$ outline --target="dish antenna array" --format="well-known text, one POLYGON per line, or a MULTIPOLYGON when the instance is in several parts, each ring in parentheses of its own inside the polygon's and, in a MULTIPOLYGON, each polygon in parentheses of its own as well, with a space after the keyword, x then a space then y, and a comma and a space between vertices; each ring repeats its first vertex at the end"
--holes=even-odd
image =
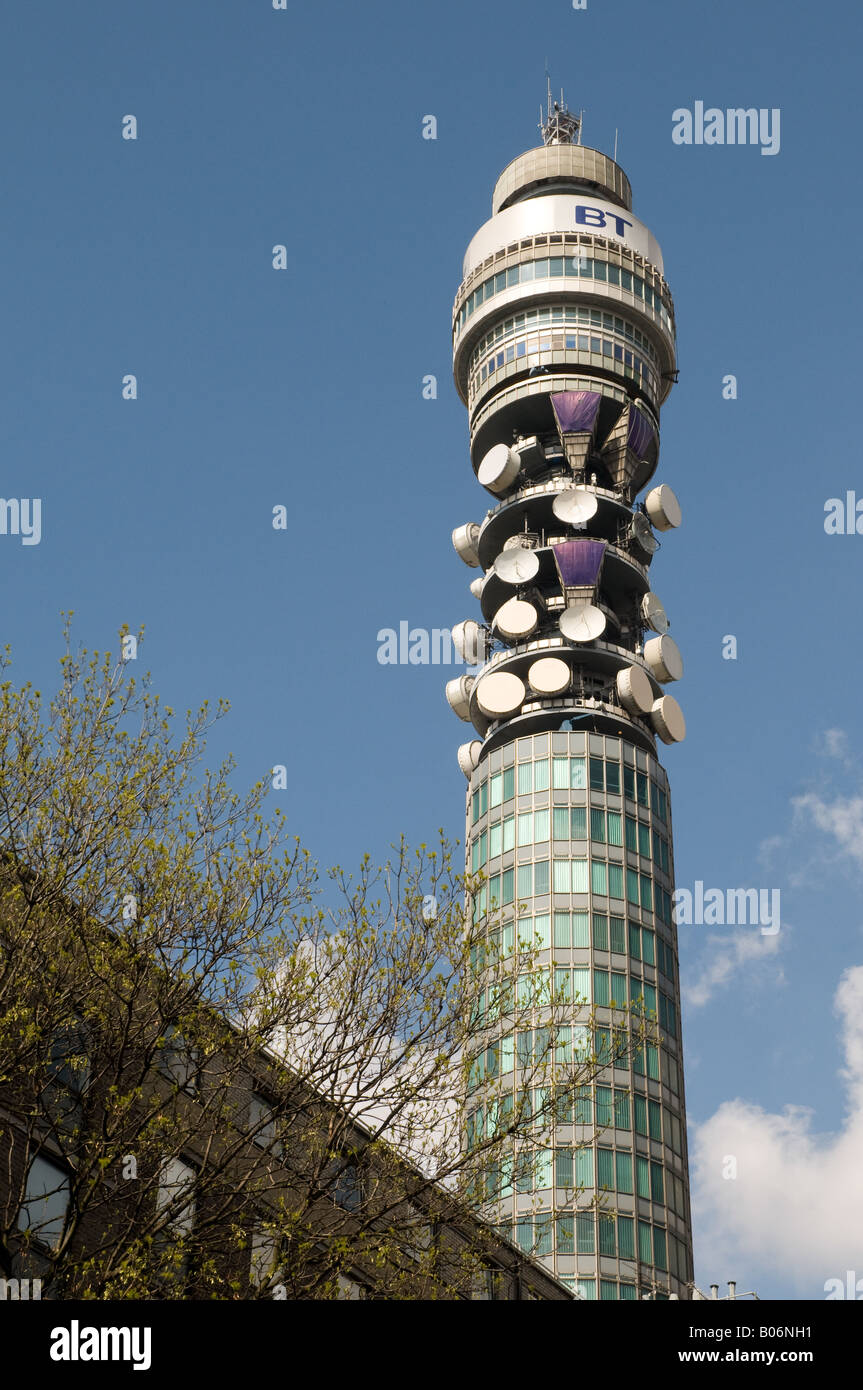
MULTIPOLYGON (((503 443, 489 447, 478 468, 478 480, 504 502, 480 523, 468 522, 453 530, 453 547, 467 567, 483 571, 470 584, 472 594, 483 603, 488 625, 466 618, 451 630, 458 657, 479 670, 446 683, 446 698, 456 714, 485 735, 538 699, 541 707, 559 702, 561 715, 573 716, 579 705, 592 711, 611 702, 666 742, 678 742, 686 732, 680 705, 660 688, 682 678, 683 658, 668 632, 669 620, 660 599, 647 587, 639 594, 633 616, 627 617, 621 591, 632 577, 619 573, 627 552, 639 563, 639 578, 660 546, 658 535, 678 527, 683 515, 676 495, 665 483, 651 488, 642 509, 626 504, 620 492, 605 494, 595 485, 561 479, 556 490, 528 489, 526 455, 503 443), (603 676, 601 698, 584 684, 590 651, 605 639, 605 663, 618 661, 617 675, 603 676), (510 533, 506 534, 506 503, 516 501, 510 533), (617 637, 609 637, 609 616, 613 616, 617 637), (621 656, 619 641, 629 645, 630 657, 621 656), (545 544, 547 531, 565 535, 545 544), (536 644, 556 647, 539 656, 536 644), (489 668, 493 639, 498 648, 489 668), (608 564, 608 586, 602 576, 608 564)), ((581 392, 552 403, 563 448, 581 451, 582 425, 594 431, 601 414, 592 393, 581 392)), ((465 747, 459 753, 460 766, 467 767, 465 747)), ((632 420, 626 420, 625 435, 632 437, 632 420)))

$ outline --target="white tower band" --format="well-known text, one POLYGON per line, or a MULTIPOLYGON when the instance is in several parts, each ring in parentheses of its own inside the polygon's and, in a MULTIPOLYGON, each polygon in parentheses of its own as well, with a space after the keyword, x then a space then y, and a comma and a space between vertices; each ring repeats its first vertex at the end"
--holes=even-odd
POLYGON ((545 1142, 499 1163, 486 1176, 484 1196, 492 1220, 588 1299, 688 1298, 692 1266, 670 806, 667 777, 656 756, 656 739, 673 744, 685 736, 683 712, 665 687, 682 675, 682 660, 648 573, 660 538, 680 523, 680 507, 670 487, 653 483, 659 450, 659 413, 676 377, 675 312, 658 243, 632 213, 629 179, 614 161, 580 144, 580 119, 550 100, 540 146, 507 165, 493 190, 492 213, 467 247, 453 318, 454 378, 469 413, 471 457, 478 481, 493 498, 484 520, 454 530, 453 547, 477 575, 470 587, 483 613, 454 627, 453 644, 476 673, 448 682, 446 699, 477 736, 459 748, 458 762, 468 781, 467 870, 484 879, 471 898, 478 995, 466 1142, 475 1146, 509 1107, 532 1103, 526 1088, 539 1051, 574 1065, 587 1054, 601 1067, 592 1084, 561 1100, 545 1142), (506 1001, 516 995, 531 1008, 518 1030, 508 1027, 506 1001), (520 942, 530 954, 530 977, 525 979, 520 942))

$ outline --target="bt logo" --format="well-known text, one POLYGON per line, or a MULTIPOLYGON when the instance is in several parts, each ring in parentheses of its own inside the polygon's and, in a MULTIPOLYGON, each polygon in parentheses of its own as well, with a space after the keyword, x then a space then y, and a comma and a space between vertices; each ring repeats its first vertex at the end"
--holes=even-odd
POLYGON ((625 237, 624 227, 631 227, 633 223, 616 214, 607 213, 601 209, 582 205, 576 205, 575 212, 575 220, 577 224, 595 228, 605 228, 608 220, 614 221, 617 236, 625 237))

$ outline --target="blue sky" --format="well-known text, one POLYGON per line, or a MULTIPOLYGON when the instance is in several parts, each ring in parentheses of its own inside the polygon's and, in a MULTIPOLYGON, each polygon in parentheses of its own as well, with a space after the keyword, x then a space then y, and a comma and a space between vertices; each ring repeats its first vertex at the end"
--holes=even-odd
POLYGON ((450 382, 450 313, 467 241, 490 213, 491 187, 505 163, 535 143, 546 70, 585 117, 584 142, 618 156, 633 184, 635 213, 659 238, 678 313, 680 381, 665 408, 659 478, 672 484, 684 507, 684 527, 667 539, 651 571, 688 666, 679 691, 690 734, 664 758, 673 782, 677 883, 780 888, 783 928, 774 942, 749 929, 680 928, 698 1278, 702 1284, 733 1278, 767 1296, 822 1298, 824 1280, 863 1268, 863 1200, 852 1138, 863 1129, 861 1070, 863 799, 856 695, 863 677, 858 631, 863 537, 825 535, 824 502, 863 486, 858 429, 859 176, 859 10, 834 4, 590 0, 585 12, 557 3, 298 6, 275 12, 270 0, 60 4, 9 7, 0 64, 3 192, 3 496, 42 498, 41 543, 0 535, 4 641, 12 643, 16 676, 50 688, 60 647, 60 610, 75 609, 75 638, 104 649, 122 623, 147 626, 141 658, 165 699, 182 708, 225 695, 234 709, 211 743, 212 761, 233 750, 241 783, 280 763, 289 771, 282 803, 297 833, 324 864, 384 856, 392 839, 463 834, 463 782, 454 754, 465 732, 443 700, 445 668, 378 665, 376 632, 385 626, 446 627, 477 612, 449 531, 486 510, 468 463, 466 413, 450 382), (674 145, 671 112, 695 104, 781 108, 781 150, 674 145), (718 1177, 722 1156, 740 1151, 737 1179, 718 1177), (139 399, 120 399, 124 374, 138 376, 139 399), (420 138, 424 114, 438 118, 438 140, 420 138), (722 400, 724 374, 737 375, 738 400, 722 400), (274 244, 287 246, 288 270, 272 270, 274 244), (138 117, 138 140, 120 138, 127 113, 138 117), (738 660, 722 660, 724 635, 737 636, 738 660), (422 399, 425 374, 438 376, 438 399, 422 399), (271 528, 275 505, 288 507, 287 531, 271 528))

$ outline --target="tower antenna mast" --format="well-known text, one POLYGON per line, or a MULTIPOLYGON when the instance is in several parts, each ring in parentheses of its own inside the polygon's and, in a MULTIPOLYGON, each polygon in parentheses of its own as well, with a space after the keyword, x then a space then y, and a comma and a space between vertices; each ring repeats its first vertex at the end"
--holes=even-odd
POLYGON ((582 118, 569 111, 565 104, 563 89, 561 89, 560 102, 552 100, 550 77, 546 68, 547 86, 547 112, 539 125, 545 146, 580 143, 580 135, 582 118))

